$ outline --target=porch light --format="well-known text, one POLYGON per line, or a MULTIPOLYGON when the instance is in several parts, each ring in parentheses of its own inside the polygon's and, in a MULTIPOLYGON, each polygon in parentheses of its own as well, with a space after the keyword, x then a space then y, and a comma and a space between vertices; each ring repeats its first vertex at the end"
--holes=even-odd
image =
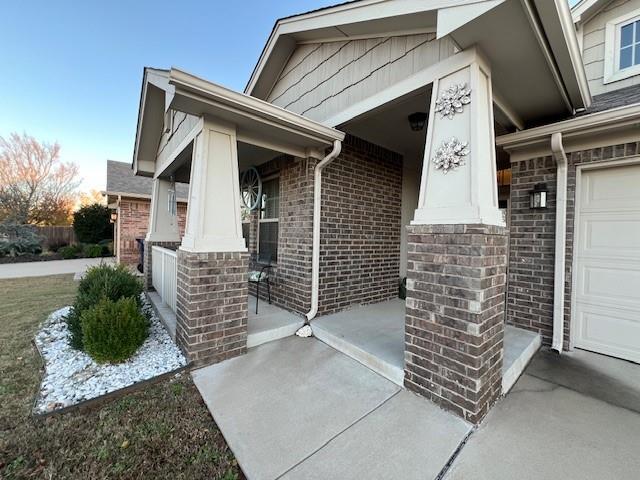
POLYGON ((409 115, 408 118, 410 125, 412 131, 421 131, 425 126, 428 116, 427 112, 416 112, 409 115))
POLYGON ((543 209, 547 208, 547 188, 545 183, 539 183, 534 186, 534 189, 530 191, 530 209, 543 209))
POLYGON ((116 223, 117 219, 117 213, 115 210, 111 212, 110 217, 110 223, 116 223))

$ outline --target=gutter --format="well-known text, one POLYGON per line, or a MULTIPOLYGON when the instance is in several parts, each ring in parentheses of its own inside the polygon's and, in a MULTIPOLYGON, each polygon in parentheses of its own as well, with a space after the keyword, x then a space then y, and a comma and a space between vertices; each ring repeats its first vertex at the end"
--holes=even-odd
POLYGON ((321 160, 316 166, 314 170, 314 200, 313 223, 312 258, 312 285, 311 308, 306 315, 306 324, 314 318, 318 312, 319 288, 320 233, 321 211, 321 204, 322 172, 325 166, 332 162, 341 152, 342 144, 340 140, 334 140, 332 151, 321 160))
POLYGON ((551 147, 554 158, 557 164, 556 203, 555 238, 554 277, 553 327, 552 344, 551 348, 559 353, 563 351, 564 333, 565 280, 566 268, 566 222, 567 200, 567 157, 563 145, 561 132, 556 132, 551 135, 551 147))

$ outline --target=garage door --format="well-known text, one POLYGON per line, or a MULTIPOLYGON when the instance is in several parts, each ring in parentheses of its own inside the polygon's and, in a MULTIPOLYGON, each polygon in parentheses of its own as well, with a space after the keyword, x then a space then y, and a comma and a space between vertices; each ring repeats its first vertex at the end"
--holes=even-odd
POLYGON ((584 170, 581 175, 581 182, 578 203, 575 284, 576 292, 574 325, 577 329, 574 340, 577 347, 640 363, 640 164, 594 170, 584 170))

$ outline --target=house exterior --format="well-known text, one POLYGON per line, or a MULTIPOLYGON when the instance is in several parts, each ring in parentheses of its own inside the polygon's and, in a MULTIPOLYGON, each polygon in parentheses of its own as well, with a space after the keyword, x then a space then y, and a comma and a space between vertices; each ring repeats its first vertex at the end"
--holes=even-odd
MULTIPOLYGON (((149 216, 153 183, 152 179, 135 177, 129 163, 107 160, 107 179, 105 192, 109 208, 115 213, 114 230, 114 243, 115 255, 118 262, 134 267, 137 267, 140 262, 140 252, 137 240, 145 238, 149 224, 149 216)), ((177 213, 180 232, 184 232, 187 206, 186 201, 188 194, 188 185, 182 184, 176 184, 177 200, 177 213)))
POLYGON ((247 352, 247 273, 252 262, 265 255, 273 260, 272 302, 305 317, 312 327, 316 317, 397 297, 399 281, 406 277, 407 294, 404 314, 404 386, 473 422, 480 422, 501 392, 505 324, 532 331, 558 352, 577 347, 640 362, 640 209, 640 74, 640 0, 582 1, 571 11, 564 0, 440 0, 432 2, 405 0, 358 0, 278 20, 243 94, 179 70, 144 69, 133 166, 134 174, 154 180, 145 252, 146 285, 153 289, 154 254, 172 257, 177 342, 194 363, 218 362, 247 352), (189 183, 186 227, 182 234, 171 202, 173 181, 189 183))

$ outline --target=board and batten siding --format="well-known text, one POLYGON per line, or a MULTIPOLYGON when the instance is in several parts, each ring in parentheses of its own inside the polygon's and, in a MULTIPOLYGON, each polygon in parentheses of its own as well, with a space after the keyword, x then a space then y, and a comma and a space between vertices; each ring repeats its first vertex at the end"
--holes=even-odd
POLYGON ((597 95, 630 86, 640 84, 640 75, 638 75, 610 83, 604 85, 605 65, 605 32, 607 23, 620 17, 636 11, 640 14, 640 0, 614 0, 586 23, 583 28, 583 60, 587 77, 592 95, 597 95))
POLYGON ((301 44, 296 49, 287 63, 267 99, 271 103, 320 122, 327 120, 343 110, 346 106, 350 106, 371 96, 417 72, 454 54, 456 47, 448 37, 437 40, 435 33, 422 34, 318 43, 301 44))
POLYGON ((157 158, 158 164, 162 164, 175 150, 199 121, 199 117, 182 112, 171 110, 170 115, 172 116, 170 132, 163 132, 159 144, 157 158))

